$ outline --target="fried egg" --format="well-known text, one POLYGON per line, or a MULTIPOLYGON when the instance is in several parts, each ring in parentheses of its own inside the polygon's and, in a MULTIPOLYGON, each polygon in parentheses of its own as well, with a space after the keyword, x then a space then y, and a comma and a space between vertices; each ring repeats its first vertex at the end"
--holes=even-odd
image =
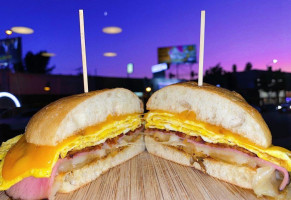
POLYGON ((114 117, 108 117, 106 121, 96 126, 89 127, 66 139, 55 146, 40 146, 26 142, 25 135, 19 135, 3 143, 0 149, 0 190, 7 190, 13 185, 25 178, 31 176, 41 178, 50 177, 52 170, 58 159, 66 157, 67 153, 72 150, 78 150, 103 143, 109 138, 113 138, 123 133, 127 133, 129 131, 133 131, 142 125, 142 120, 139 113, 129 115, 114 117))
POLYGON ((204 123, 195 119, 195 115, 193 112, 192 116, 188 114, 188 119, 182 114, 176 114, 163 111, 151 111, 145 115, 145 122, 146 120, 145 128, 155 128, 164 130, 168 130, 181 132, 186 134, 190 136, 201 136, 204 141, 212 143, 219 143, 231 145, 236 145, 244 148, 256 154, 258 157, 276 164, 285 168, 289 171, 291 171, 291 152, 288 150, 281 147, 275 146, 271 146, 268 148, 263 148, 253 144, 246 138, 244 138, 221 127, 204 123))

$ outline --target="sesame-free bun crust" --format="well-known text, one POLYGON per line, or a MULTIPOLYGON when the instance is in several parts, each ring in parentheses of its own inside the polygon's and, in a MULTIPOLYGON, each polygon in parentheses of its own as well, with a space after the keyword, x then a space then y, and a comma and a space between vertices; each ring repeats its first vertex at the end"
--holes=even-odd
POLYGON ((71 96, 60 99, 46 106, 33 116, 26 127, 25 135, 27 142, 39 145, 45 145, 54 146, 68 137, 73 135, 89 126, 96 125, 106 120, 109 115, 116 116, 137 113, 143 113, 143 107, 142 103, 134 93, 126 89, 120 88, 109 89, 90 92, 71 96))
POLYGON ((238 93, 204 83, 203 86, 198 86, 196 82, 185 82, 168 86, 159 90, 152 95, 147 103, 147 109, 151 111, 156 110, 162 110, 174 113, 180 113, 184 111, 193 111, 196 115, 197 120, 222 127, 238 135, 246 138, 251 142, 259 146, 266 148, 270 146, 272 142, 272 137, 269 129, 259 112, 247 103, 238 93))

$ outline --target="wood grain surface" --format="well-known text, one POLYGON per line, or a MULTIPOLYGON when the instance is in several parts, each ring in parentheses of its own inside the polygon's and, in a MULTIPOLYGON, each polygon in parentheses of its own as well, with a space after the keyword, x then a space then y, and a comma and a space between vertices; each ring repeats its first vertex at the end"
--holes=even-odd
MULTIPOLYGON (((91 183, 72 193, 66 194, 57 194, 56 200, 81 200, 100 199, 104 200, 121 199, 135 199, 139 200, 148 199, 148 200, 159 199, 171 200, 186 199, 201 200, 205 199, 218 200, 231 200, 246 199, 248 200, 257 199, 253 192, 232 185, 218 180, 192 168, 179 165, 163 159, 153 156, 146 152, 145 152, 110 170, 91 183)), ((8 200, 9 198, 2 192, 0 192, 0 200, 8 200)), ((259 198, 262 200, 266 198, 259 198)))

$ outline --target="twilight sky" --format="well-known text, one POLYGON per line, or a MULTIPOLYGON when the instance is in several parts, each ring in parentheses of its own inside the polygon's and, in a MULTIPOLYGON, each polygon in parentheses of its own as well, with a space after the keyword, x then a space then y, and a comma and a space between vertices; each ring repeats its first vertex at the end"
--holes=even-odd
MULTIPOLYGON (((270 64, 273 58, 278 59, 278 63, 273 65, 273 69, 280 69, 291 72, 291 1, 283 0, 226 0, 222 1, 206 0, 149 0, 145 1, 137 0, 60 0, 9 0, 1 3, 0 12, 0 38, 5 38, 5 30, 15 26, 28 26, 35 30, 35 34, 23 36, 23 56, 30 50, 34 53, 44 50, 57 54, 50 60, 50 65, 56 65, 55 74, 77 74, 77 68, 81 67, 81 54, 78 9, 84 9, 88 73, 94 75, 126 77, 126 65, 130 62, 134 63, 134 72, 130 77, 151 77, 151 66, 157 63, 157 48, 165 46, 191 44, 196 44, 199 48, 200 10, 206 9, 206 21, 204 70, 219 63, 230 72, 232 64, 237 64, 239 71, 243 70, 247 62, 251 62, 256 69, 266 69, 266 64, 270 64), (119 26, 124 30, 120 35, 107 35, 102 32, 104 26, 119 26), (111 58, 103 57, 103 52, 112 51, 118 53, 117 57, 111 58), (105 11, 108 15, 104 16, 105 11)), ((189 67, 181 66, 181 73, 187 73, 189 67)), ((194 68, 198 69, 198 64, 194 64, 194 68)), ((11 36, 19 36, 17 33, 11 36)))

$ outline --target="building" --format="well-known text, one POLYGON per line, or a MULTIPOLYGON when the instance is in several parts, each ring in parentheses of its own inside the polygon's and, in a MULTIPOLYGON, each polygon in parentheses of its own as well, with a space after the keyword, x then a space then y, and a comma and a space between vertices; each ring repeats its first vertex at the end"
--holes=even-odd
MULTIPOLYGON (((18 73, 13 73, 4 70, 0 70, 0 92, 8 92, 14 95, 19 99, 22 104, 27 105, 36 105, 41 107, 55 100, 65 96, 82 93, 84 92, 83 81, 83 75, 58 75, 40 74, 18 73)), ((145 100, 149 94, 148 95, 144 88, 151 86, 151 81, 147 79, 130 78, 116 78, 108 77, 88 76, 89 91, 90 91, 108 88, 114 88, 119 87, 126 88, 134 92, 143 100, 145 100)), ((0 98, 0 108, 13 106, 12 102, 9 103, 6 98, 0 98)))
POLYGON ((291 100, 291 73, 281 72, 280 70, 274 71, 270 68, 267 70, 250 70, 239 72, 227 72, 223 74, 212 74, 204 78, 205 82, 226 88, 230 90, 233 90, 239 93, 251 104, 256 105, 277 104, 286 102, 291 100))

